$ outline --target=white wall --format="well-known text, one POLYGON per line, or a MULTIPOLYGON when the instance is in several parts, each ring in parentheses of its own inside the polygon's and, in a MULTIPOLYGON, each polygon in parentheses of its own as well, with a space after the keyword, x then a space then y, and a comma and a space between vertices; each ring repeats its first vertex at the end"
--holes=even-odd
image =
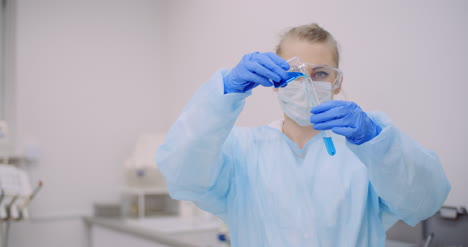
POLYGON ((31 205, 31 214, 35 217, 76 216, 73 220, 41 221, 14 224, 11 231, 11 246, 84 246, 83 226, 77 215, 91 213, 92 202, 117 202, 119 198, 119 189, 123 184, 123 163, 130 155, 140 133, 161 131, 167 128, 167 121, 161 117, 162 93, 161 79, 163 60, 162 36, 165 11, 164 2, 152 0, 79 0, 17 0, 17 58, 16 65, 18 149, 37 148, 41 151, 40 162, 31 169, 32 182, 42 179, 44 183, 43 189, 31 205))
MULTIPOLYGON (((427 147, 439 153, 453 187, 447 204, 468 206, 465 179, 468 173, 463 155, 468 132, 463 125, 468 119, 463 98, 468 88, 465 74, 468 37, 466 29, 468 4, 464 1, 347 1, 287 1, 151 0, 17 0, 16 91, 18 149, 35 146, 41 149, 40 163, 31 170, 32 180, 44 179, 45 187, 30 207, 34 216, 90 213, 92 202, 118 200, 118 187, 123 183, 122 162, 129 155, 139 133, 166 130, 198 87, 220 67, 233 67, 243 54, 253 51, 270 51, 275 46, 279 32, 289 27, 306 23, 317 22, 332 32, 341 44, 343 52, 342 68, 345 72, 344 86, 350 100, 356 101, 366 110, 381 110, 388 113, 397 125, 427 147)), ((84 246, 84 231, 78 219, 66 221, 52 221, 14 224, 11 231, 11 246, 84 246)), ((250 98, 237 124, 247 126, 263 124, 282 116, 271 89, 258 88, 250 98)))
POLYGON ((4 74, 3 70, 4 64, 3 59, 4 61, 4 43, 3 38, 4 40, 4 35, 5 19, 6 21, 5 14, 3 5, 0 1, 0 119, 4 120, 5 98, 4 100, 5 95, 5 91, 4 86, 5 82, 4 81, 4 74))
MULTIPOLYGON (((173 112, 166 112, 172 122, 193 93, 220 66, 233 67, 243 54, 253 51, 272 51, 278 40, 278 34, 289 27, 313 22, 317 22, 331 32, 342 46, 342 68, 344 72, 344 88, 349 100, 355 101, 366 110, 378 110, 386 112, 393 120, 396 125, 423 145, 438 153, 453 187, 446 204, 468 206, 467 182, 468 166, 465 156, 468 131, 465 126, 468 120, 468 103, 464 99, 468 90, 468 80, 465 74, 468 63, 468 39, 467 18, 468 2, 464 1, 331 1, 250 1, 246 0, 232 1, 202 0, 196 1, 170 1, 170 13, 180 13, 169 15, 170 39, 173 46, 169 47, 173 73, 183 70, 182 77, 173 81, 174 88, 168 91, 176 99, 173 112)), ((238 125, 251 126, 264 124, 282 115, 271 89, 259 88, 254 91, 238 121, 238 125)))

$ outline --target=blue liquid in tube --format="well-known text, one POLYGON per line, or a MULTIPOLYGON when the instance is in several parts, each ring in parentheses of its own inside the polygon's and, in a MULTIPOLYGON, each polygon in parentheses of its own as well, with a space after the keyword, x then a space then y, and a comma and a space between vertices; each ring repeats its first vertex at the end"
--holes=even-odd
POLYGON ((289 79, 285 80, 282 80, 278 83, 274 82, 270 80, 273 83, 273 87, 276 88, 280 87, 280 85, 282 85, 286 86, 287 84, 288 83, 297 79, 301 77, 306 77, 306 75, 304 73, 300 72, 287 72, 289 79))
POLYGON ((328 153, 330 156, 334 156, 336 154, 336 150, 332 139, 331 137, 323 137, 324 142, 328 153))

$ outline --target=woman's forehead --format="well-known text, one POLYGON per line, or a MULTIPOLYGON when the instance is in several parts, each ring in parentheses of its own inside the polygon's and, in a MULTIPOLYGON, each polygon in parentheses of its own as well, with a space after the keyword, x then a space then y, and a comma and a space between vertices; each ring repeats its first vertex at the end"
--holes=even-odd
POLYGON ((295 39, 291 39, 283 42, 281 49, 281 57, 286 60, 296 56, 300 58, 302 62, 306 63, 310 63, 320 65, 326 65, 332 67, 337 67, 336 60, 335 62, 333 48, 328 44, 324 42, 312 42, 303 40, 295 39))

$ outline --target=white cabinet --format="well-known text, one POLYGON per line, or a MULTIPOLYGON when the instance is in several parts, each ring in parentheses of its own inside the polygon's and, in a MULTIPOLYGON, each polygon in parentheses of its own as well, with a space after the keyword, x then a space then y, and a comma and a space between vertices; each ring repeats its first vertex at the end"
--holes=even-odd
POLYGON ((108 247, 133 246, 144 247, 148 246, 159 247, 217 247, 219 244, 217 237, 221 224, 220 220, 207 219, 202 217, 185 218, 175 217, 159 217, 155 218, 127 219, 84 218, 88 228, 88 239, 90 247, 108 247))
POLYGON ((113 230, 105 227, 99 226, 93 226, 91 230, 91 247, 126 247, 132 246, 145 247, 169 247, 169 245, 165 245, 158 243, 153 240, 149 240, 129 233, 113 230))

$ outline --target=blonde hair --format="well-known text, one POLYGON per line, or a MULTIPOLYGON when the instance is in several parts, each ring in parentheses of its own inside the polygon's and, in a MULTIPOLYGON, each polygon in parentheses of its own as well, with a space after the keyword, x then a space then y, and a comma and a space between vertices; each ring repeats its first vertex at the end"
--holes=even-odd
POLYGON ((338 68, 340 58, 338 44, 332 35, 327 31, 315 23, 311 23, 313 24, 303 25, 291 28, 280 37, 280 41, 276 48, 276 54, 280 55, 281 51, 282 45, 286 40, 295 39, 303 40, 311 42, 327 43, 330 45, 334 52, 333 56, 338 68))

